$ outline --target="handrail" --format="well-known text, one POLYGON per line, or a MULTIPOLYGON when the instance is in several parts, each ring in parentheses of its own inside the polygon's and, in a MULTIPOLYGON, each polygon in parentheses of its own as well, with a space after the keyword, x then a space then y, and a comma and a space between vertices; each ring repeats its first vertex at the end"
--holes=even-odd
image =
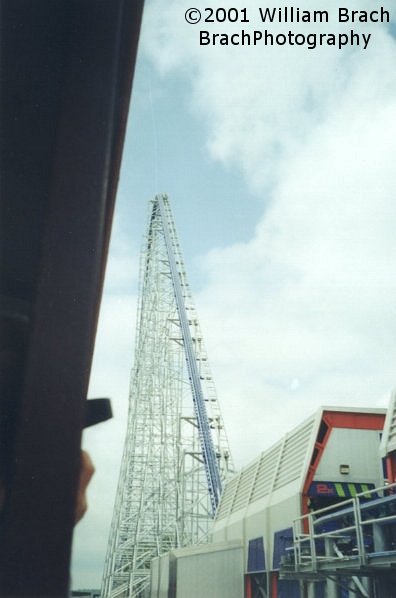
POLYGON ((343 558, 357 558, 360 566, 366 565, 370 553, 369 546, 366 546, 367 528, 375 524, 382 524, 388 521, 396 521, 396 513, 384 514, 378 517, 363 518, 370 508, 376 508, 381 506, 381 500, 376 497, 381 493, 384 505, 393 504, 392 495, 396 506, 396 483, 360 492, 351 498, 336 504, 328 506, 298 517, 293 521, 294 565, 296 571, 300 570, 316 572, 318 567, 318 561, 328 561, 339 560, 343 558), (344 555, 336 544, 339 539, 348 539, 354 541, 353 555, 344 555), (327 525, 341 518, 345 521, 340 522, 332 529, 322 529, 327 525), (368 495, 376 494, 375 498, 368 499, 368 495), (308 533, 302 530, 308 529, 308 533))

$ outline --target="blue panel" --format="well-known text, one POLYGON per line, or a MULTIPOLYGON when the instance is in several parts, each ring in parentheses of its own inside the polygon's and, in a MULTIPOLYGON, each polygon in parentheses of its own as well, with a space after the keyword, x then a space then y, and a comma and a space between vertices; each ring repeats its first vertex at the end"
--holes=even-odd
POLYGON ((300 593, 299 582, 294 580, 278 580, 278 591, 277 598, 300 598, 300 593))
POLYGON ((273 569, 276 570, 280 568, 281 557, 287 553, 287 548, 293 547, 293 533, 291 527, 274 533, 274 540, 273 563, 273 569))
POLYGON ((248 573, 257 572, 261 572, 265 571, 265 554, 263 542, 263 537, 259 537, 249 541, 248 550, 248 562, 247 569, 248 573))
POLYGON ((321 496, 332 497, 347 499, 361 493, 367 493, 367 498, 373 498, 378 495, 374 493, 369 493, 368 490, 374 489, 375 485, 370 483, 353 483, 339 482, 321 481, 319 482, 312 482, 309 489, 308 494, 311 497, 321 496))

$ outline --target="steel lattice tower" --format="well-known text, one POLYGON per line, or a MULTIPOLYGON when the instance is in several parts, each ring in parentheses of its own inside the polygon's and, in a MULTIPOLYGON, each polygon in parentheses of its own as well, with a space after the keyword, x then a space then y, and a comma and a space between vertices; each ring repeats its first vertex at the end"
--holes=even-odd
POLYGON ((102 597, 145 597, 150 581, 150 560, 172 548, 205 542, 220 497, 222 482, 232 467, 228 444, 195 308, 193 303, 168 199, 161 195, 152 199, 145 245, 142 255, 135 357, 131 380, 128 426, 102 583, 102 597))

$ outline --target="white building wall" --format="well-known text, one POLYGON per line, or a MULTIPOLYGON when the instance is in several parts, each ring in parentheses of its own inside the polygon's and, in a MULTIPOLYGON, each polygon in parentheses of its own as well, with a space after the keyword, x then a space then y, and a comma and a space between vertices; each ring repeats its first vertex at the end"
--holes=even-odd
POLYGON ((159 582, 160 562, 160 558, 158 557, 151 560, 150 571, 151 576, 150 589, 150 598, 158 598, 159 588, 159 582))
POLYGON ((379 458, 380 436, 379 431, 373 430, 334 428, 331 433, 323 454, 316 471, 314 481, 348 482, 353 483, 365 482, 380 486, 383 482, 381 463, 379 458), (340 474, 340 465, 349 465, 349 474, 340 474))
POLYGON ((151 571, 150 594, 150 598, 168 598, 169 586, 169 560, 170 554, 168 552, 160 557, 152 559, 150 566, 151 571))
POLYGON ((208 545, 200 549, 190 549, 174 551, 176 559, 176 598, 244 598, 243 549, 241 543, 232 545, 208 545))

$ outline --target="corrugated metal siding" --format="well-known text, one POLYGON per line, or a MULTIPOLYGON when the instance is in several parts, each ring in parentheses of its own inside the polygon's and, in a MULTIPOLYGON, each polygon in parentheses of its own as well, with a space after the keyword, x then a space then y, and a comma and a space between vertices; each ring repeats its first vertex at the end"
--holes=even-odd
POLYGON ((224 518, 230 514, 234 498, 238 485, 240 474, 232 478, 226 485, 224 489, 218 509, 216 516, 216 520, 220 520, 224 518))
POLYGON ((278 489, 301 475, 314 423, 314 419, 310 419, 306 424, 286 438, 283 448, 281 457, 274 483, 274 490, 278 489))
POLYGON ((276 468, 279 458, 282 446, 282 443, 278 443, 274 447, 263 453, 260 459, 259 469, 254 484, 250 502, 253 502, 269 494, 271 490, 276 468))
POLYGON ((242 471, 240 476, 237 490, 235 495, 232 507, 232 512, 236 511, 241 508, 245 506, 249 503, 250 496, 254 479, 257 469, 257 461, 242 471))
POLYGON ((266 451, 256 460, 228 482, 225 487, 216 518, 216 520, 220 520, 242 508, 246 508, 250 504, 268 495, 272 492, 296 479, 302 475, 308 449, 316 419, 312 417, 301 426, 289 434, 281 441, 266 451))

